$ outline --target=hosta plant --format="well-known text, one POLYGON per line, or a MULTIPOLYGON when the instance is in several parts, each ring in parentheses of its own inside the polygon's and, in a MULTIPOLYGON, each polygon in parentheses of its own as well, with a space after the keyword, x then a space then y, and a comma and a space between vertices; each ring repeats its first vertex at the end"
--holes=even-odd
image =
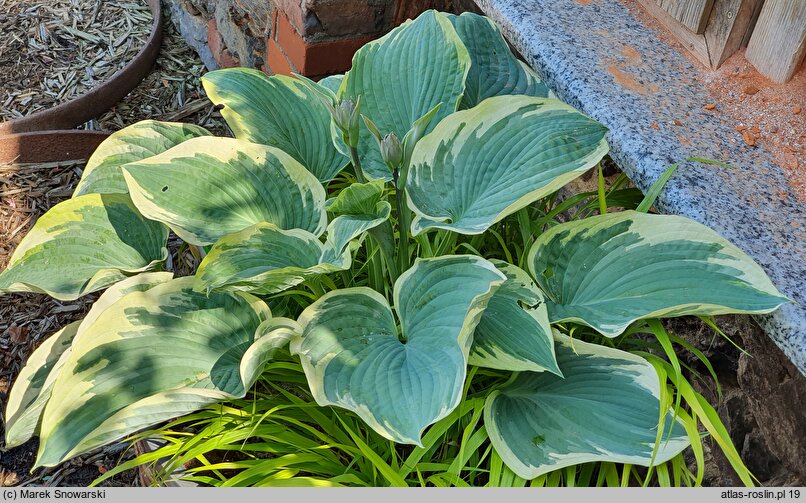
POLYGON ((236 138, 214 137, 200 127, 146 120, 113 134, 90 158, 73 198, 48 210, 22 242, 0 276, 0 292, 41 292, 66 301, 104 289, 85 319, 62 328, 35 351, 12 388, 5 413, 7 447, 40 436, 37 466, 51 466, 150 426, 221 402, 244 398, 279 349, 298 358, 317 404, 351 410, 379 435, 399 444, 422 445, 429 427, 452 414, 462 400, 468 369, 490 368, 511 377, 483 391, 483 423, 496 454, 517 476, 530 479, 563 467, 595 461, 647 466, 671 460, 696 437, 666 395, 663 363, 603 343, 662 317, 771 312, 787 300, 748 256, 707 227, 685 218, 637 211, 605 212, 612 201, 602 197, 603 214, 557 223, 556 191, 600 163, 608 151, 604 126, 554 98, 531 70, 512 56, 496 27, 485 17, 427 12, 358 50, 349 73, 318 82, 242 69, 212 71, 202 80, 236 138), (166 248, 169 231, 205 256, 193 276, 173 278, 166 248))

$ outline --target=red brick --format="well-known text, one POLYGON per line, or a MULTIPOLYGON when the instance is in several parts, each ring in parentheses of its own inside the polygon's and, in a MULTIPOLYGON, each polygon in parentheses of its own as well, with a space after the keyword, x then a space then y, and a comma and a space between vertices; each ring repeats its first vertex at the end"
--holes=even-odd
POLYGON ((377 34, 384 30, 385 16, 388 6, 382 6, 372 5, 368 2, 339 0, 335 2, 319 2, 311 6, 321 26, 316 30, 324 33, 329 37, 335 37, 347 35, 356 36, 370 34, 377 34))
POLYGON ((207 38, 208 46, 217 64, 222 68, 228 68, 240 66, 240 62, 238 58, 234 57, 226 48, 224 44, 223 39, 217 28, 216 20, 213 18, 208 21, 207 26, 207 38))
POLYGON ((304 65, 306 49, 306 44, 301 34, 296 31, 283 11, 276 14, 275 35, 275 39, 291 63, 298 68, 302 69, 304 65))
POLYGON ((223 48, 223 39, 217 28, 217 21, 213 18, 208 21, 207 26, 207 43, 209 48, 214 55, 220 52, 223 48))
POLYGON ((324 75, 344 72, 350 68, 352 64, 352 57, 359 48, 376 37, 370 36, 362 37, 323 42, 307 45, 304 63, 301 69, 302 75, 324 75))
POLYGON ((230 51, 225 49, 219 53, 215 53, 214 57, 221 68, 231 68, 240 66, 240 60, 236 57, 231 54, 230 51))
POLYGON ((397 4, 394 19, 394 26, 398 25, 409 19, 413 19, 423 12, 428 9, 435 9, 445 11, 450 10, 450 0, 397 0, 397 4))
POLYGON ((273 39, 269 38, 267 40, 266 57, 268 69, 272 74, 291 75, 291 73, 295 71, 291 66, 281 49, 273 39))
POLYGON ((305 23, 308 9, 306 4, 310 3, 310 0, 274 0, 275 5, 276 3, 275 11, 282 11, 298 33, 305 34, 305 23))

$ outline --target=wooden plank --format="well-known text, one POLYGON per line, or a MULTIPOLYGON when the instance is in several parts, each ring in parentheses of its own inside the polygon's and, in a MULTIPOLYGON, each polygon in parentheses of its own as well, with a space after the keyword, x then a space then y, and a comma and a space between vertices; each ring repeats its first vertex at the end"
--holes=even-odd
POLYGON ((711 67, 717 69, 729 57, 746 44, 759 13, 764 0, 716 0, 713 6, 704 35, 709 49, 711 67))
POLYGON ((638 0, 638 2, 650 15, 656 19, 670 31, 684 46, 688 50, 702 63, 707 67, 711 67, 711 65, 707 43, 704 36, 694 33, 686 28, 676 19, 658 4, 656 0, 638 0))
POLYGON ((700 34, 704 32, 714 0, 657 0, 661 7, 684 26, 696 34, 700 34))
POLYGON ((749 42, 746 57, 762 74, 777 82, 785 82, 793 76, 806 52, 806 0, 767 0, 762 9, 757 23, 749 42))

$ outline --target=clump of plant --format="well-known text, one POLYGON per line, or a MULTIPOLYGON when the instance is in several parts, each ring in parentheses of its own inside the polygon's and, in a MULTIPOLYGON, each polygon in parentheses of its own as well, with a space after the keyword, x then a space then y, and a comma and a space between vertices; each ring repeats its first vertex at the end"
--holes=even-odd
MULTIPOLYGON (((652 196, 628 211, 607 213, 608 206, 624 206, 625 192, 599 190, 599 214, 560 223, 554 219, 567 205, 555 203, 555 191, 598 164, 608 150, 604 126, 554 98, 531 70, 512 56, 499 32, 486 17, 427 12, 358 50, 349 73, 316 82, 239 69, 211 72, 202 79, 209 98, 219 105, 236 138, 218 138, 193 125, 144 121, 119 131, 102 144, 87 165, 73 198, 50 209, 27 235, 0 276, 1 292, 42 292, 64 301, 106 289, 84 319, 64 327, 36 350, 13 386, 6 411, 6 443, 11 447, 39 435, 37 466, 49 466, 181 415, 210 422, 209 410, 235 414, 252 404, 264 412, 248 428, 220 429, 219 446, 233 441, 249 454, 251 434, 271 435, 271 397, 298 404, 277 375, 263 372, 281 353, 299 364, 315 403, 351 411, 380 438, 428 452, 452 425, 471 412, 472 427, 459 429, 463 442, 489 447, 475 459, 488 463, 484 480, 501 480, 504 465, 520 478, 546 481, 547 474, 583 463, 622 463, 628 481, 635 466, 655 466, 674 459, 691 443, 702 460, 697 419, 724 442, 724 428, 683 379, 670 339, 656 318, 731 313, 767 313, 788 301, 749 257, 707 227, 683 217, 648 214, 652 196), (168 231, 206 254, 194 276, 176 278, 166 269, 168 231), (639 333, 654 334, 668 361, 632 342, 639 333)), ((297 428, 313 417, 344 446, 349 441, 376 463, 341 417, 322 411, 304 418, 289 412, 287 420, 297 428)), ((266 456, 241 464, 241 483, 260 484, 266 456)), ((405 483, 419 465, 416 459, 396 472, 382 469, 386 482, 405 483)), ((350 466, 331 483, 368 483, 350 466)), ((337 464, 293 458, 314 472, 337 464)), ((461 449, 450 473, 460 472, 470 458, 461 449)), ((742 465, 729 441, 721 445, 738 467, 742 465)), ((601 480, 614 476, 602 467, 601 480)))

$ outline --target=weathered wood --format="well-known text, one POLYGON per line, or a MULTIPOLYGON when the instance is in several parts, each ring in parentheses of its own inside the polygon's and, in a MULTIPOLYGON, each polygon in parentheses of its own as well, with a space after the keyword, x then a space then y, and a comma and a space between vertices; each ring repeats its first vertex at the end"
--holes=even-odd
POLYGON ((806 0, 767 0, 762 9, 757 23, 749 42, 746 55, 748 60, 764 75, 777 82, 785 82, 793 76, 806 52, 806 0))
POLYGON ((709 49, 709 54, 711 67, 716 69, 729 57, 746 44, 764 0, 716 0, 712 9, 704 35, 709 49))
POLYGON ((684 26, 696 34, 701 34, 705 29, 714 0, 656 0, 661 6, 667 12, 684 26))
POLYGON ((637 0, 641 5, 673 34, 696 59, 711 69, 716 69, 729 57, 747 42, 746 36, 753 25, 764 0, 715 0, 711 9, 704 33, 700 34, 693 33, 659 5, 658 0, 637 0))
POLYGON ((705 65, 710 67, 710 61, 708 47, 704 36, 696 34, 687 29, 676 19, 658 4, 656 0, 637 0, 651 16, 655 18, 674 34, 677 39, 701 62, 705 65))

